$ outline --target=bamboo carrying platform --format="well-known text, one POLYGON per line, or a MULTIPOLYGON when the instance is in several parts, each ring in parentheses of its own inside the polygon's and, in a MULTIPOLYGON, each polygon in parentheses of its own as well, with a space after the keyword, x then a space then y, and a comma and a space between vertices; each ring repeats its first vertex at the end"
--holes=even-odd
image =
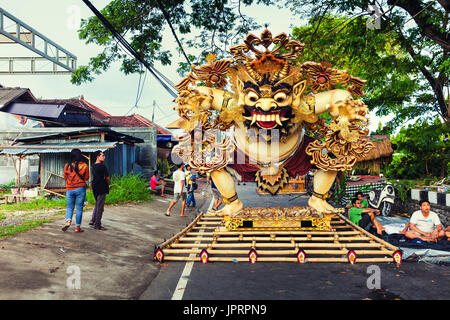
POLYGON ((274 228, 274 230, 258 230, 258 228, 229 231, 225 226, 225 219, 221 216, 201 213, 197 218, 182 231, 163 243, 155 249, 154 259, 161 262, 168 261, 200 261, 204 263, 211 262, 258 262, 262 261, 275 262, 342 262, 349 263, 364 262, 368 263, 387 262, 401 263, 401 251, 396 247, 364 230, 350 221, 340 213, 336 213, 331 216, 330 230, 300 230, 274 228))

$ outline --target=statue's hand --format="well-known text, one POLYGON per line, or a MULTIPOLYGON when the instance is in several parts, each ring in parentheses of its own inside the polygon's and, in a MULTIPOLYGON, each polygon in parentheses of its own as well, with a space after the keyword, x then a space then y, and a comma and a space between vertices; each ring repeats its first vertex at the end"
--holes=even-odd
POLYGON ((355 131, 350 129, 350 126, 354 123, 358 122, 362 122, 362 125, 360 127, 366 126, 368 122, 366 115, 369 111, 367 106, 360 100, 354 100, 350 97, 345 100, 337 103, 330 106, 329 110, 334 119, 334 123, 331 125, 332 131, 339 131, 340 137, 348 142, 354 142, 359 139, 359 135, 355 131))
POLYGON ((350 97, 345 100, 331 105, 329 109, 331 117, 332 115, 335 119, 337 123, 350 123, 360 121, 364 122, 364 124, 367 124, 368 120, 366 117, 369 111, 367 106, 360 100, 354 100, 350 97))
POLYGON ((200 113, 212 108, 213 96, 201 92, 206 91, 199 88, 194 89, 181 91, 179 95, 174 101, 178 104, 175 108, 178 112, 180 116, 186 118, 191 116, 196 113, 200 113))

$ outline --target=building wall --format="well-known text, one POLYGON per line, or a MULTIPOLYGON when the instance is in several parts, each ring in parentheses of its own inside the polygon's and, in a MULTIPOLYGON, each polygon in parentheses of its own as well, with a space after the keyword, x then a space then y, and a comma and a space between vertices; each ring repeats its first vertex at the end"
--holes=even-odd
MULTIPOLYGON (((108 168, 111 168, 111 174, 123 174, 124 171, 130 172, 132 164, 136 159, 143 169, 143 175, 149 179, 157 167, 157 161, 156 128, 146 127, 141 128, 121 127, 113 127, 112 130, 125 134, 143 139, 145 143, 136 144, 136 147, 125 146, 125 158, 123 157, 124 148, 120 143, 118 148, 110 150, 105 154, 111 161, 107 161, 108 168), (125 168, 122 160, 126 159, 125 168)), ((92 129, 92 127, 79 127, 81 128, 68 127, 60 128, 12 128, 8 129, 0 128, 0 145, 7 145, 19 137, 26 137, 81 130, 92 129)), ((4 183, 8 183, 15 178, 15 171, 11 161, 5 156, 0 156, 0 184, 4 183)), ((39 156, 29 156, 29 169, 37 171, 39 164, 39 156)), ((58 178, 52 176, 48 186, 55 185, 59 185, 58 178)), ((46 165, 55 170, 62 170, 54 173, 61 173, 63 168, 52 168, 57 165, 49 163, 46 165)), ((30 176, 37 177, 35 173, 29 172, 30 176)), ((42 178, 44 184, 49 175, 42 178)), ((55 159, 49 161, 56 161, 55 159)))
MULTIPOLYGON (((112 127, 111 129, 118 132, 125 134, 143 139, 145 143, 136 144, 138 148, 135 158, 139 163, 143 169, 143 175, 149 179, 157 168, 157 146, 156 139, 157 135, 156 128, 146 127, 112 127)), ((128 164, 131 165, 134 161, 128 161, 128 164)), ((128 170, 131 171, 131 166, 128 170)))

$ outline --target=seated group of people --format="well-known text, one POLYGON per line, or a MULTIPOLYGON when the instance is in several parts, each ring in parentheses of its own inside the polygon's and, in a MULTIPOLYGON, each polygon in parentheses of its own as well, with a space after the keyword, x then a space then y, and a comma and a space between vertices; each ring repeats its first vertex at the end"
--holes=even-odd
MULTIPOLYGON (((412 215, 409 222, 400 233, 406 235, 404 236, 410 239, 419 239, 422 241, 431 242, 435 242, 446 237, 450 240, 450 226, 444 229, 437 214, 429 209, 431 209, 429 201, 423 200, 419 202, 420 210, 415 211, 412 215)), ((349 208, 349 219, 355 224, 366 230, 373 227, 376 229, 377 234, 382 235, 385 229, 375 217, 375 216, 381 214, 379 210, 368 207, 368 203, 361 192, 358 192, 350 205, 346 206, 349 208)))

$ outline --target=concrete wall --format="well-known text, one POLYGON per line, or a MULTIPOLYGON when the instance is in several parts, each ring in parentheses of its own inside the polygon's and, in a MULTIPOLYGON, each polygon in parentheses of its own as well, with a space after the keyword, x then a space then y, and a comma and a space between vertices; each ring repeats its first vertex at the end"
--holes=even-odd
POLYGON ((430 202, 431 210, 439 215, 440 220, 444 227, 450 226, 450 193, 437 192, 419 189, 413 189, 408 192, 408 198, 403 203, 400 199, 396 199, 393 209, 393 212, 403 213, 407 213, 411 214, 415 211, 420 210, 419 205, 420 200, 427 200, 430 202))
POLYGON ((142 127, 111 127, 112 130, 125 134, 139 138, 143 139, 144 143, 137 144, 139 149, 137 157, 139 163, 143 169, 144 176, 150 179, 154 172, 157 168, 157 146, 156 139, 157 135, 156 128, 142 127))
MULTIPOLYGON (((412 199, 407 199, 404 203, 400 199, 396 199, 393 208, 393 212, 400 213, 407 213, 411 215, 414 211, 420 210, 419 201, 412 199)), ((440 205, 436 204, 430 203, 431 211, 435 212, 438 215, 443 226, 444 227, 450 226, 450 207, 440 205)))

